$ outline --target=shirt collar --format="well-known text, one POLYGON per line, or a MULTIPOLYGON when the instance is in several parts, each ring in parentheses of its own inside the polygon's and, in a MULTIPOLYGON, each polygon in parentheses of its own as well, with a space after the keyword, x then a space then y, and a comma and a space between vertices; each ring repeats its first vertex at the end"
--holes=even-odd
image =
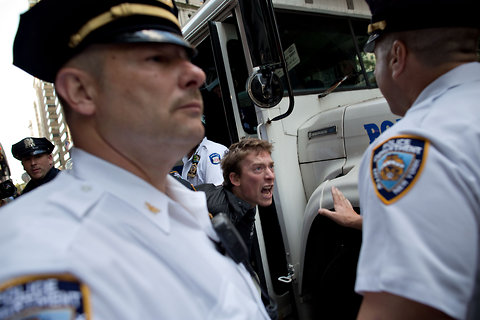
POLYGON ((480 81, 480 63, 476 62, 462 64, 437 78, 424 89, 417 98, 411 108, 407 112, 407 113, 426 102, 435 99, 443 94, 451 88, 467 83, 475 81, 480 81))
POLYGON ((72 149, 72 155, 73 165, 72 174, 80 180, 84 180, 111 194, 125 202, 145 215, 161 229, 166 233, 170 233, 170 223, 168 211, 168 205, 176 202, 188 212, 209 235, 214 233, 210 223, 204 194, 191 191, 178 182, 173 177, 167 176, 167 195, 152 186, 147 182, 130 172, 80 149, 72 149))
POLYGON ((255 208, 256 207, 251 205, 251 204, 244 200, 238 197, 230 190, 226 187, 223 187, 225 191, 225 193, 228 199, 228 203, 234 207, 235 208, 234 212, 238 217, 239 220, 251 210, 255 208))
POLYGON ((188 154, 183 157, 182 160, 182 161, 184 164, 188 162, 188 161, 192 161, 192 159, 194 155, 199 153, 201 148, 207 149, 206 148, 205 144, 207 139, 205 136, 200 143, 198 145, 194 153, 189 157, 188 154))

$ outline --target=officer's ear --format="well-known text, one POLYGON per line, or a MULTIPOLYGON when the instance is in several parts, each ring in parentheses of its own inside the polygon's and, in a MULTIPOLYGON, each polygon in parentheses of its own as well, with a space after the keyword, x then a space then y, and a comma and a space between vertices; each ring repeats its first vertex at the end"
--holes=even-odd
POLYGON ((94 84, 94 79, 86 72, 76 68, 66 67, 61 69, 56 76, 55 85, 55 89, 58 93, 61 96, 74 112, 87 116, 93 115, 95 112, 95 105, 92 98, 95 89, 94 84))
POLYGON ((395 40, 392 45, 389 57, 389 61, 393 78, 398 78, 404 71, 406 66, 407 52, 408 54, 407 48, 404 42, 400 40, 395 40))

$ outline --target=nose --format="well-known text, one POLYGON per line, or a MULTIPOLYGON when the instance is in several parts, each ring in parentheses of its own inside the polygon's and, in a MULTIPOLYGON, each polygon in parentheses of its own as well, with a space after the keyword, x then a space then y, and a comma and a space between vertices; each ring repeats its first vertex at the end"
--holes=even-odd
POLYGON ((184 61, 184 71, 181 76, 181 86, 185 88, 190 88, 188 87, 196 88, 200 88, 201 85, 205 82, 206 78, 206 76, 203 70, 188 60, 184 61))
POLYGON ((274 180, 275 176, 275 174, 273 168, 268 167, 265 171, 265 178, 269 180, 274 180))

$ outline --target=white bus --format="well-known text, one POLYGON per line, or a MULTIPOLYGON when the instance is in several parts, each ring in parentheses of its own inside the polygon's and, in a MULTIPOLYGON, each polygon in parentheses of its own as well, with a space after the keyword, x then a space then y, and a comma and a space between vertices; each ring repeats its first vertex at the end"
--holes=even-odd
POLYGON ((376 84, 373 73, 375 63, 374 56, 362 51, 370 16, 365 0, 273 0, 273 4, 268 0, 208 0, 183 29, 185 37, 197 47, 199 53, 194 62, 206 72, 207 79, 202 91, 205 103, 206 137, 227 146, 245 136, 257 136, 272 143, 276 177, 273 206, 259 209, 256 224, 258 244, 254 266, 278 304, 281 318, 290 316, 295 319, 355 319, 362 298, 353 291, 362 232, 341 227, 316 213, 320 207, 333 208, 330 187, 334 185, 340 188, 358 210, 357 167, 363 151, 378 135, 396 122, 399 118, 391 113, 376 84))

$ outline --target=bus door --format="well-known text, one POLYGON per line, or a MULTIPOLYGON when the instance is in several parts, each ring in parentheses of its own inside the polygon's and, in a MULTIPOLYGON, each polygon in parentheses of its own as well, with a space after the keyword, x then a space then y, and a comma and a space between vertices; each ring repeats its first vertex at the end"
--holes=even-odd
MULTIPOLYGON (((238 40, 237 29, 233 23, 225 22, 209 21, 209 36, 197 46, 199 55, 192 61, 206 72, 206 81, 201 90, 204 102, 204 116, 207 139, 223 144, 227 147, 241 138, 249 136, 256 136, 257 123, 254 105, 246 94, 245 84, 248 74, 240 40, 238 40)), ((229 17, 229 21, 235 20, 229 17)))
MULTIPOLYGON (((232 11, 231 15, 221 21, 209 21, 208 26, 208 35, 203 38, 201 42, 197 43, 198 56, 192 61, 206 72, 206 83, 201 89, 204 100, 204 109, 206 133, 207 138, 228 146, 244 137, 259 137, 257 130, 258 124, 262 122, 260 110, 254 104, 247 91, 247 84, 252 68, 251 58, 243 27, 240 9, 237 5, 232 11)), ((256 219, 256 236, 258 241, 254 242, 252 264, 262 282, 268 288, 269 294, 277 300, 280 315, 286 315, 291 313, 294 305, 291 284, 279 281, 278 278, 288 274, 286 255, 275 203, 269 207, 259 208, 256 219)))

